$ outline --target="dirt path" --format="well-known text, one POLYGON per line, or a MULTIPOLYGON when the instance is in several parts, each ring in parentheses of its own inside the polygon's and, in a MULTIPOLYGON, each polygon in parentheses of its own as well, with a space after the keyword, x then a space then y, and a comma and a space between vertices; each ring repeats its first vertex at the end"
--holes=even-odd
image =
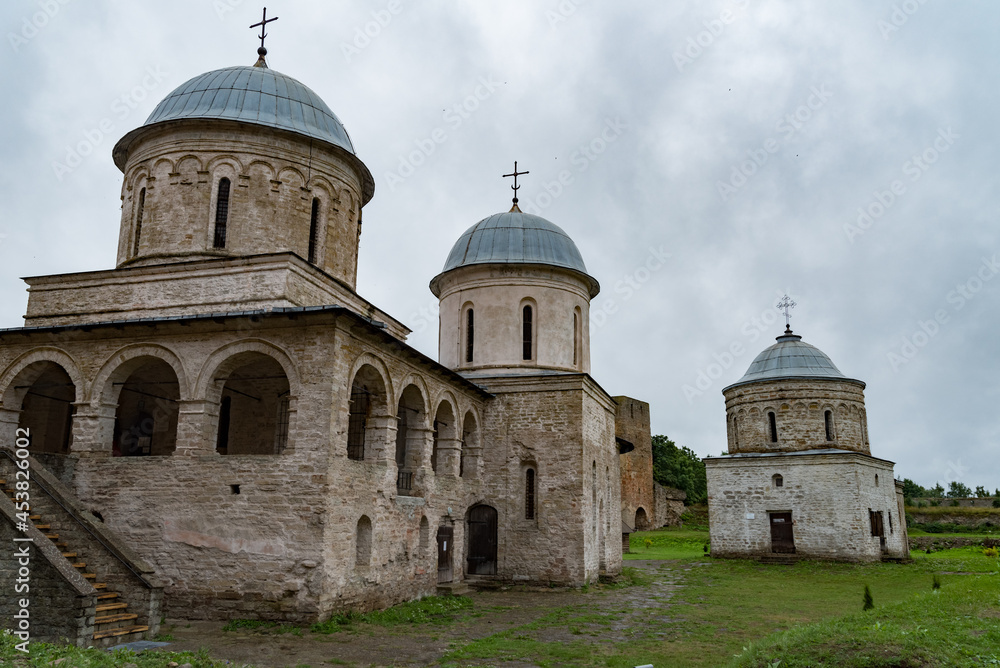
MULTIPOLYGON (((300 637, 290 633, 222 632, 223 622, 191 622, 168 620, 161 632, 176 638, 166 649, 172 651, 208 649, 213 658, 227 660, 238 666, 246 664, 261 667, 288 667, 344 665, 361 666, 435 666, 452 648, 511 629, 519 629, 517 636, 544 642, 584 641, 596 643, 619 642, 630 640, 639 629, 648 629, 651 621, 670 623, 670 603, 675 591, 681 587, 685 572, 696 565, 691 562, 653 561, 628 561, 625 565, 641 570, 650 584, 622 588, 592 587, 586 592, 575 590, 526 590, 522 588, 472 593, 473 609, 460 614, 455 621, 443 625, 425 624, 414 626, 381 627, 358 623, 331 635, 314 634, 305 629, 300 637)), ((489 662, 481 665, 503 665, 509 668, 527 664, 489 662)), ((462 665, 479 665, 473 661, 462 665)))

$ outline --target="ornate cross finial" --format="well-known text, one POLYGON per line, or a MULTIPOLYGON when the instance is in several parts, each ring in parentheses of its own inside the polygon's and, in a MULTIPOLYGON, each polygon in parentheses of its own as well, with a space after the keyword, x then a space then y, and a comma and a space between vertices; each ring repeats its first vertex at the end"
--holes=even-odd
POLYGON ((261 41, 261 45, 258 51, 259 55, 264 56, 267 52, 264 46, 264 41, 267 35, 266 30, 266 24, 278 20, 279 17, 274 17, 269 20, 266 16, 266 7, 264 7, 263 12, 262 21, 248 27, 252 28, 261 27, 261 34, 258 36, 261 41))
POLYGON ((797 304, 787 294, 777 303, 776 307, 784 310, 786 321, 786 333, 790 333, 790 315, 789 310, 795 307, 797 304))
POLYGON ((517 205, 518 201, 517 192, 520 186, 517 185, 517 176, 531 173, 527 171, 523 172, 518 172, 517 165, 517 160, 514 163, 514 171, 509 174, 504 174, 502 178, 505 178, 513 176, 515 184, 510 187, 514 190, 513 205, 512 210, 517 209, 517 205))

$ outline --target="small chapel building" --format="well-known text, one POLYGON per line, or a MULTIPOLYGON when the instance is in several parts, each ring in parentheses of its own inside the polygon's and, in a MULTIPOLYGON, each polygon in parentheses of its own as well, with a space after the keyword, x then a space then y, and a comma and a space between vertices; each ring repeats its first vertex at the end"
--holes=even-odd
POLYGON ((871 456, 862 381, 844 376, 824 353, 788 329, 756 357, 743 377, 725 389, 728 454, 706 458, 712 556, 785 561, 797 558, 823 559, 858 562, 909 558, 909 551, 901 483, 894 481, 893 462, 871 456))
MULTIPOLYGON (((406 326, 359 295, 355 288, 363 208, 374 196, 374 181, 338 118, 311 88, 267 66, 263 47, 256 65, 230 67, 198 75, 169 94, 143 124, 117 142, 112 156, 123 174, 116 268, 30 278, 25 326, 0 331, 0 444, 0 478, 9 496, 0 496, 0 541, 23 534, 34 540, 35 577, 51 603, 32 612, 36 639, 65 637, 78 644, 108 644, 155 633, 161 614, 183 618, 255 618, 310 623, 339 611, 379 608, 433 593, 451 584, 497 581, 579 586, 622 569, 619 449, 616 443, 616 403, 590 374, 589 304, 600 290, 569 234, 551 222, 513 208, 483 218, 460 236, 430 286, 440 301, 439 362, 408 346, 406 326), (18 530, 14 480, 20 461, 30 462, 30 527, 18 530)), ((7 629, 13 624, 12 562, 4 560, 0 615, 7 629)))

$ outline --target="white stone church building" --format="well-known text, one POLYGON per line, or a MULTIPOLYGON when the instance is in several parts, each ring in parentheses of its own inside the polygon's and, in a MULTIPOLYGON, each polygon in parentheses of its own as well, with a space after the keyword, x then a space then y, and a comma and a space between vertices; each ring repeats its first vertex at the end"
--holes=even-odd
MULTIPOLYGON (((123 174, 120 232, 115 269, 27 278, 29 294, 24 326, 0 331, 0 443, 31 447, 0 450, 0 476, 9 495, 0 497, 0 541, 19 536, 18 512, 31 515, 36 591, 47 603, 34 609, 34 638, 64 637, 81 644, 118 642, 155 631, 161 614, 190 618, 258 618, 311 623, 340 610, 385 606, 435 592, 440 584, 486 580, 577 586, 621 570, 621 519, 615 401, 590 375, 589 307, 600 289, 571 238, 559 226, 514 208, 484 217, 458 239, 430 287, 441 303, 439 362, 407 345, 407 326, 362 298, 355 286, 363 207, 374 195, 374 181, 337 117, 312 89, 267 67, 263 49, 258 63, 201 73, 169 94, 142 125, 119 140, 112 155, 123 174), (30 502, 16 496, 17 461, 30 461, 30 502)), ((3 562, 0 614, 9 628, 14 602, 9 562, 3 562)))
POLYGON ((712 556, 784 561, 797 558, 866 561, 909 558, 909 550, 901 484, 894 481, 892 462, 871 456, 864 399, 865 382, 844 376, 826 354, 788 330, 756 357, 743 377, 725 389, 728 449, 724 456, 706 458, 712 556))

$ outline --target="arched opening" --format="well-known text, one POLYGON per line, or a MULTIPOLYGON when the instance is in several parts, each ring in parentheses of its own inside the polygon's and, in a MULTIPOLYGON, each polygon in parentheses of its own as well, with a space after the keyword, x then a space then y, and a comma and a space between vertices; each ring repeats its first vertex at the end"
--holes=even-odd
POLYGON ((478 471, 479 436, 475 417, 472 411, 468 411, 465 416, 463 424, 462 439, 459 467, 459 473, 460 477, 477 477, 478 471))
POLYGON ((534 359, 534 310, 531 304, 524 304, 522 307, 522 360, 527 361, 534 359))
MULTIPOLYGON (((373 415, 384 414, 387 401, 384 381, 378 371, 371 365, 365 364, 357 372, 352 383, 349 405, 347 449, 348 459, 359 461, 366 459, 366 443, 370 440, 369 433, 375 431, 371 419, 373 415)), ((374 457, 374 453, 370 451, 367 455, 370 458, 374 457)), ((368 451, 373 448, 368 446, 368 451)))
POLYGON ((309 237, 307 258, 309 263, 315 264, 317 259, 317 254, 319 239, 319 225, 320 203, 318 198, 313 198, 312 203, 310 222, 309 237))
POLYGON ((772 486, 775 488, 779 488, 783 487, 783 476, 779 474, 775 474, 772 478, 772 486))
POLYGON ((574 309, 573 318, 573 359, 572 363, 574 367, 578 367, 580 359, 581 337, 581 331, 580 324, 581 316, 579 307, 574 309))
POLYGON ((778 442, 778 436, 776 424, 776 417, 774 412, 768 412, 769 430, 770 440, 773 444, 778 442))
POLYGON ((636 511, 635 515, 634 526, 637 531, 649 529, 649 522, 646 511, 640 506, 636 511))
POLYGON ((476 505, 469 509, 467 524, 467 531, 469 543, 467 553, 467 574, 472 575, 495 575, 497 571, 497 510, 489 505, 476 505))
POLYGON ((373 528, 371 520, 364 514, 357 523, 355 540, 356 546, 355 564, 356 568, 363 568, 369 566, 371 561, 373 528))
POLYGON ((419 532, 418 555, 422 558, 426 556, 429 546, 429 523, 426 516, 422 516, 419 525, 419 532))
POLYGON ((146 191, 144 186, 140 191, 136 208, 134 231, 133 256, 139 255, 141 233, 141 229, 143 220, 146 191))
POLYGON ((435 415, 433 426, 432 469, 435 473, 455 474, 453 467, 454 455, 459 453, 454 453, 456 442, 456 422, 454 412, 450 403, 442 400, 435 415))
POLYGON ((535 520, 536 496, 536 473, 534 468, 529 467, 525 469, 524 478, 525 484, 524 507, 525 510, 524 515, 526 520, 535 520))
POLYGON ((465 362, 470 365, 474 360, 475 336, 475 316, 473 307, 471 305, 467 307, 465 321, 465 362))
POLYGON ((161 456, 173 454, 176 444, 180 394, 178 381, 175 371, 167 362, 157 358, 141 358, 132 362, 135 366, 123 381, 112 383, 119 388, 112 449, 112 456, 161 456))
POLYGON ((414 496, 414 475, 419 469, 422 461, 426 420, 424 400, 418 388, 411 384, 406 387, 401 395, 397 409, 396 462, 398 471, 397 478, 397 494, 401 496, 414 496))
POLYGON ((227 229, 230 195, 230 188, 231 184, 229 178, 221 178, 218 185, 214 223, 213 247, 219 249, 225 248, 227 239, 227 229))
POLYGON ((75 409, 76 387, 68 374, 57 362, 41 361, 28 366, 14 379, 15 404, 19 409, 18 428, 29 430, 32 455, 41 453, 64 455, 69 453, 72 440, 72 420, 75 409))
POLYGON ((826 410, 824 414, 825 431, 826 441, 834 441, 833 420, 833 416, 832 411, 826 410))
POLYGON ((263 455, 280 454, 287 445, 289 429, 290 407, 289 396, 290 388, 288 379, 282 366, 274 359, 261 353, 247 353, 235 361, 230 372, 216 378, 216 383, 223 383, 221 395, 217 442, 217 451, 223 455, 263 455))

